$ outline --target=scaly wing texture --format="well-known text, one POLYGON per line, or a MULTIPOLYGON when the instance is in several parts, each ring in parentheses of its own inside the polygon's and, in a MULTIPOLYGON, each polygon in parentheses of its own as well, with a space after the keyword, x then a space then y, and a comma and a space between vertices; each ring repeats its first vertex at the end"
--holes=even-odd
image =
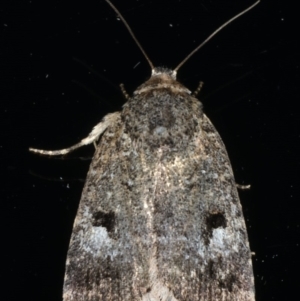
POLYGON ((64 301, 132 301, 136 300, 149 301, 198 301, 202 300, 227 301, 254 301, 254 289, 250 250, 244 219, 229 159, 222 141, 209 119, 203 114, 200 102, 190 96, 174 95, 160 91, 160 97, 153 91, 148 92, 142 98, 138 95, 126 103, 122 112, 117 120, 102 136, 91 164, 75 221, 67 258, 64 291, 64 301))

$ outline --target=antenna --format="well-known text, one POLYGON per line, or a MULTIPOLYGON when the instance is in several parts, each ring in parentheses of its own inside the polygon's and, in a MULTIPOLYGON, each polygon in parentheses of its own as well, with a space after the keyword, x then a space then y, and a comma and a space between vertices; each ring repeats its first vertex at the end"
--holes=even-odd
POLYGON ((174 70, 174 72, 177 72, 182 65, 193 55, 203 46, 214 36, 225 27, 236 19, 243 15, 244 14, 249 11, 254 7, 261 1, 259 0, 252 5, 229 20, 226 22, 216 30, 205 40, 188 55, 174 70))
POLYGON ((154 69, 154 66, 144 50, 140 44, 132 31, 130 27, 124 18, 119 11, 110 1, 111 0, 105 0, 112 8, 120 18, 126 27, 133 39, 136 43, 143 54, 148 62, 152 70, 154 69))

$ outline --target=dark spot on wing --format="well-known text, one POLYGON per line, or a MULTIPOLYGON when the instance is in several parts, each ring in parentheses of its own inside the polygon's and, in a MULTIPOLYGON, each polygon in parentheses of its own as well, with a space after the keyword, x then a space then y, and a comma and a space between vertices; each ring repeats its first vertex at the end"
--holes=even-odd
POLYGON ((207 228, 211 231, 212 229, 221 228, 219 227, 225 228, 226 226, 226 219, 223 213, 212 213, 214 214, 209 214, 206 219, 207 228))
POLYGON ((227 224, 226 219, 224 214, 220 212, 216 213, 208 213, 208 216, 207 214, 205 222, 207 229, 207 236, 205 239, 206 244, 208 245, 210 240, 212 236, 213 230, 219 228, 226 228, 227 224))
POLYGON ((115 224, 115 213, 111 211, 107 213, 106 213, 102 211, 98 211, 93 214, 92 223, 93 227, 97 227, 101 226, 106 228, 108 233, 112 232, 114 228, 115 224))

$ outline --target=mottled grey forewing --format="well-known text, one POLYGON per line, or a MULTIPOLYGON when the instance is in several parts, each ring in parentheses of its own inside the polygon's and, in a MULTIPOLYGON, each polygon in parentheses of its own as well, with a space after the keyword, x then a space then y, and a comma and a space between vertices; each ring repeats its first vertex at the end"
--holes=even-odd
POLYGON ((254 293, 251 260, 246 229, 231 167, 224 145, 215 129, 207 117, 203 114, 200 102, 185 93, 175 93, 161 89, 158 97, 156 89, 152 90, 141 86, 140 91, 147 91, 143 95, 138 94, 126 103, 117 123, 107 129, 100 141, 90 167, 74 225, 67 261, 64 289, 64 300, 107 301, 143 300, 154 301, 194 301, 199 300, 254 301, 254 293))
POLYGON ((177 157, 178 164, 173 165, 169 162, 164 162, 164 167, 160 177, 162 182, 165 178, 170 184, 167 192, 163 186, 157 194, 156 206, 157 214, 155 224, 158 229, 157 260, 159 278, 172 290, 176 300, 224 300, 233 301, 254 300, 254 288, 251 258, 246 228, 233 174, 227 152, 219 135, 207 117, 203 114, 199 124, 198 135, 182 154, 177 157))

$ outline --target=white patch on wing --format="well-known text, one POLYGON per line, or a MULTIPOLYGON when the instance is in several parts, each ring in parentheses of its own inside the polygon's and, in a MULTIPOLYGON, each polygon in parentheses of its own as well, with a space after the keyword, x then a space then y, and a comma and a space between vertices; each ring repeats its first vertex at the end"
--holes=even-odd
POLYGON ((231 241, 235 241, 238 239, 233 239, 232 236, 233 234, 230 233, 227 228, 218 228, 213 230, 213 234, 211 239, 210 242, 210 249, 223 254, 224 258, 225 257, 230 253, 234 252, 238 252, 238 245, 237 243, 231 244, 231 248, 229 251, 227 243, 226 245, 226 242, 231 241))
POLYGON ((83 242, 81 246, 84 251, 97 255, 98 255, 103 252, 103 249, 106 249, 111 247, 112 246, 112 242, 108 235, 107 231, 108 230, 104 227, 98 226, 100 227, 92 227, 84 234, 84 238, 82 242, 83 242))
POLYGON ((226 229, 222 228, 216 228, 218 229, 214 229, 213 232, 212 237, 210 241, 210 247, 214 250, 218 250, 223 251, 225 247, 224 242, 224 238, 226 235, 226 229))

